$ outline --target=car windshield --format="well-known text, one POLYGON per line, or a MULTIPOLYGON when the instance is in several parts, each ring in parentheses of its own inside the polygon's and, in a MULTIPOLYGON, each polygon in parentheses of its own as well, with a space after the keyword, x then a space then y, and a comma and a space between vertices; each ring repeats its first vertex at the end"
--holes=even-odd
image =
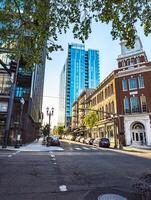
POLYGON ((102 138, 101 141, 109 141, 109 139, 107 138, 102 138))

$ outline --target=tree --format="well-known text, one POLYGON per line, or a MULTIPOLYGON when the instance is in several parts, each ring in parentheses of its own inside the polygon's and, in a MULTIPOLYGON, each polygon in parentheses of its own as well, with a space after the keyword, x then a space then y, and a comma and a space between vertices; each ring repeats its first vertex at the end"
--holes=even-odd
POLYGON ((99 118, 98 114, 94 111, 89 111, 88 113, 84 118, 84 124, 90 129, 90 133, 91 135, 91 131, 93 127, 94 127, 96 123, 99 119, 99 118))
POLYGON ((49 59, 49 53, 62 48, 57 42, 58 33, 66 32, 71 26, 75 37, 83 41, 88 38, 88 37, 91 32, 91 25, 93 20, 103 23, 112 23, 112 29, 111 34, 114 39, 127 40, 127 46, 133 47, 136 34, 136 31, 134 26, 137 21, 139 21, 143 27, 145 35, 151 34, 151 2, 148 0, 141 1, 135 0, 85 0, 42 0, 44 1, 36 0, 0 0, 0 35, 1 47, 8 49, 11 49, 13 55, 18 58, 21 58, 26 61, 26 67, 32 67, 36 63, 40 63, 44 47, 46 47, 47 56, 49 59))

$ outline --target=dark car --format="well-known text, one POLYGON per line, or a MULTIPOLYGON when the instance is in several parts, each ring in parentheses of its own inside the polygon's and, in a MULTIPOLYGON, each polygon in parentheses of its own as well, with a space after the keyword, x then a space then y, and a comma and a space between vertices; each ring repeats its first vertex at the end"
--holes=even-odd
POLYGON ((93 143, 93 145, 100 147, 108 147, 109 149, 110 143, 110 142, 108 138, 96 138, 93 143))
POLYGON ((58 137, 50 137, 47 142, 47 146, 60 146, 60 142, 58 137))
POLYGON ((110 146, 110 142, 108 138, 101 138, 99 145, 101 147, 105 147, 109 148, 110 146))

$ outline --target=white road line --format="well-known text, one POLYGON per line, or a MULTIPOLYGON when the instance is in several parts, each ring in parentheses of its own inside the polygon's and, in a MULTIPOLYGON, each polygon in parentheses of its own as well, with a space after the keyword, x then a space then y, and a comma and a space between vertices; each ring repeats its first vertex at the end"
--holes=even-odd
POLYGON ((91 148, 85 147, 81 147, 85 150, 89 150, 91 148))
POLYGON ((97 148, 93 147, 90 149, 97 150, 97 148))
POLYGON ((62 193, 63 192, 67 191, 67 189, 66 185, 61 185, 60 187, 59 185, 59 189, 62 193))
POLYGON ((77 150, 81 150, 83 149, 76 147, 78 148, 74 148, 77 150))
POLYGON ((11 154, 15 155, 21 152, 20 151, 19 149, 17 152, 11 154))
POLYGON ((12 157, 12 155, 8 155, 8 157, 12 157))

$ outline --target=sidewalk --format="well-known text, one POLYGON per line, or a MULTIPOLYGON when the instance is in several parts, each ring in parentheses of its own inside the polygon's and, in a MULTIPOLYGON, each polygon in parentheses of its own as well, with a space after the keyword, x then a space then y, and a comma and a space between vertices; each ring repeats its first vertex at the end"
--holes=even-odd
MULTIPOLYGON (((15 148, 14 146, 9 146, 3 150, 10 150, 25 151, 41 151, 45 152, 54 151, 63 151, 64 149, 60 147, 56 146, 51 146, 47 147, 46 145, 42 145, 42 142, 43 138, 40 138, 39 141, 35 141, 29 144, 24 145, 19 148, 15 148)), ((2 147, 0 148, 1 150, 2 148, 2 147)))

